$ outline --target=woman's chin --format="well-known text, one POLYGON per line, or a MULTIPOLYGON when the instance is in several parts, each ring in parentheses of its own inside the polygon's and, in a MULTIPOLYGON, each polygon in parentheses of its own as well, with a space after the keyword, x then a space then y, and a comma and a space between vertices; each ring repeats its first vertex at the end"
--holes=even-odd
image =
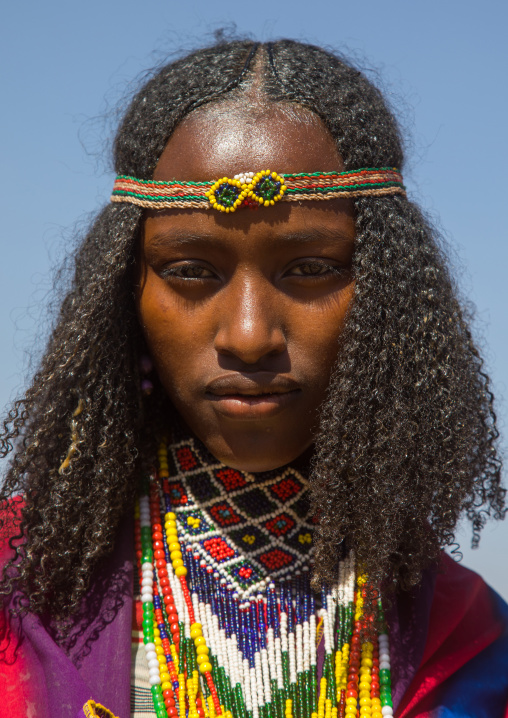
POLYGON ((210 452, 222 463, 231 468, 250 473, 259 473, 278 469, 308 456, 306 463, 310 462, 311 444, 311 439, 305 444, 294 444, 284 446, 283 442, 271 440, 267 437, 260 436, 257 440, 225 441, 225 437, 219 437, 202 441, 210 452))

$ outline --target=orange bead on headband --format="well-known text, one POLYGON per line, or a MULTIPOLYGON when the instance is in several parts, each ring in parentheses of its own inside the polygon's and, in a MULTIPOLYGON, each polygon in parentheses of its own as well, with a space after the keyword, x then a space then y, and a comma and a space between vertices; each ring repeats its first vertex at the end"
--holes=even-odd
POLYGON ((122 175, 116 178, 111 198, 111 202, 125 202, 152 209, 185 208, 215 209, 222 212, 233 212, 243 206, 270 206, 279 201, 322 200, 343 197, 376 196, 399 194, 406 195, 401 173, 397 169, 384 167, 362 169, 338 173, 334 172, 315 173, 281 174, 269 170, 242 173, 232 178, 224 177, 214 181, 198 182, 142 180, 122 175))

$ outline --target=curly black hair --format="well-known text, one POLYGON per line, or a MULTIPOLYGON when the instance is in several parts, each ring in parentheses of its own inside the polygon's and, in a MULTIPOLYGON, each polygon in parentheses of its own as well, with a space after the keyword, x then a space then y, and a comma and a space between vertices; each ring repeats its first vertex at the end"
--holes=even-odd
MULTIPOLYGON (((357 235, 353 264, 355 292, 323 411, 312 464, 311 490, 320 521, 316 531, 315 582, 331 580, 338 550, 345 538, 372 579, 390 578, 394 585, 411 586, 418 582, 422 569, 437 558, 440 548, 452 544, 458 517, 465 511, 472 524, 475 543, 487 516, 503 518, 505 493, 501 484, 493 396, 469 327, 470 318, 458 296, 434 230, 416 206, 405 197, 363 197, 355 200, 357 235)), ((141 395, 138 365, 145 346, 136 313, 133 286, 138 235, 143 213, 137 206, 110 204, 101 211, 74 254, 74 278, 62 304, 44 356, 29 389, 8 413, 1 438, 1 453, 13 455, 0 500, 22 493, 25 500, 17 535, 25 537, 4 577, 2 592, 7 596, 16 584, 25 595, 25 608, 63 618, 76 610, 102 558, 110 553, 120 520, 131 508, 140 473, 154 455, 154 439, 170 409, 159 385, 147 403, 141 395)), ((255 75, 268 102, 297 103, 319 116, 335 140, 346 169, 404 165, 399 127, 378 89, 345 60, 318 47, 284 40, 261 45, 250 41, 220 42, 161 68, 141 89, 128 107, 113 145, 116 173, 149 179, 176 124, 204 103, 239 101, 255 75)))

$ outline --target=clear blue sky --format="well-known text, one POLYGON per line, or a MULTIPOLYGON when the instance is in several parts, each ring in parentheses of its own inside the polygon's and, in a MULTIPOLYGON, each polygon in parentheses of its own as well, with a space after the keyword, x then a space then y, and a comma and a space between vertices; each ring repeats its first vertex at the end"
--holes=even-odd
MULTIPOLYGON (((2 11, 0 143, 3 226, 1 276, 0 406, 14 398, 29 372, 26 353, 35 339, 45 337, 47 293, 51 286, 51 271, 71 243, 76 222, 80 228, 107 199, 113 179, 106 147, 115 121, 115 108, 141 73, 177 51, 189 50, 210 40, 212 30, 236 23, 237 31, 262 40, 289 37, 324 45, 348 54, 381 83, 401 118, 409 138, 406 180, 412 193, 443 231, 449 244, 463 294, 477 306, 477 335, 485 346, 486 364, 493 378, 501 427, 506 431, 507 420, 508 346, 506 310, 508 303, 508 232, 505 218, 507 147, 508 4, 502 1, 430 0, 423 2, 364 0, 357 2, 287 0, 247 2, 95 0, 80 3, 58 0, 43 3, 31 1, 8 4, 2 11)), ((461 534, 465 564, 477 570, 508 599, 508 523, 487 526, 479 551, 468 550, 468 530, 461 534)))

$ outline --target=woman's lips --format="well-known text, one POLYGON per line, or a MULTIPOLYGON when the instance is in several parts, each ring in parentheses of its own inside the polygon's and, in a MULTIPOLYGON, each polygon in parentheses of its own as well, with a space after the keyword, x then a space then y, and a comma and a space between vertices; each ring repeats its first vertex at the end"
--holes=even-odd
POLYGON ((254 419, 267 418, 275 415, 288 407, 297 398, 301 391, 298 389, 279 393, 254 394, 230 394, 218 395, 206 392, 206 398, 213 402, 217 411, 227 417, 238 419, 254 419))

